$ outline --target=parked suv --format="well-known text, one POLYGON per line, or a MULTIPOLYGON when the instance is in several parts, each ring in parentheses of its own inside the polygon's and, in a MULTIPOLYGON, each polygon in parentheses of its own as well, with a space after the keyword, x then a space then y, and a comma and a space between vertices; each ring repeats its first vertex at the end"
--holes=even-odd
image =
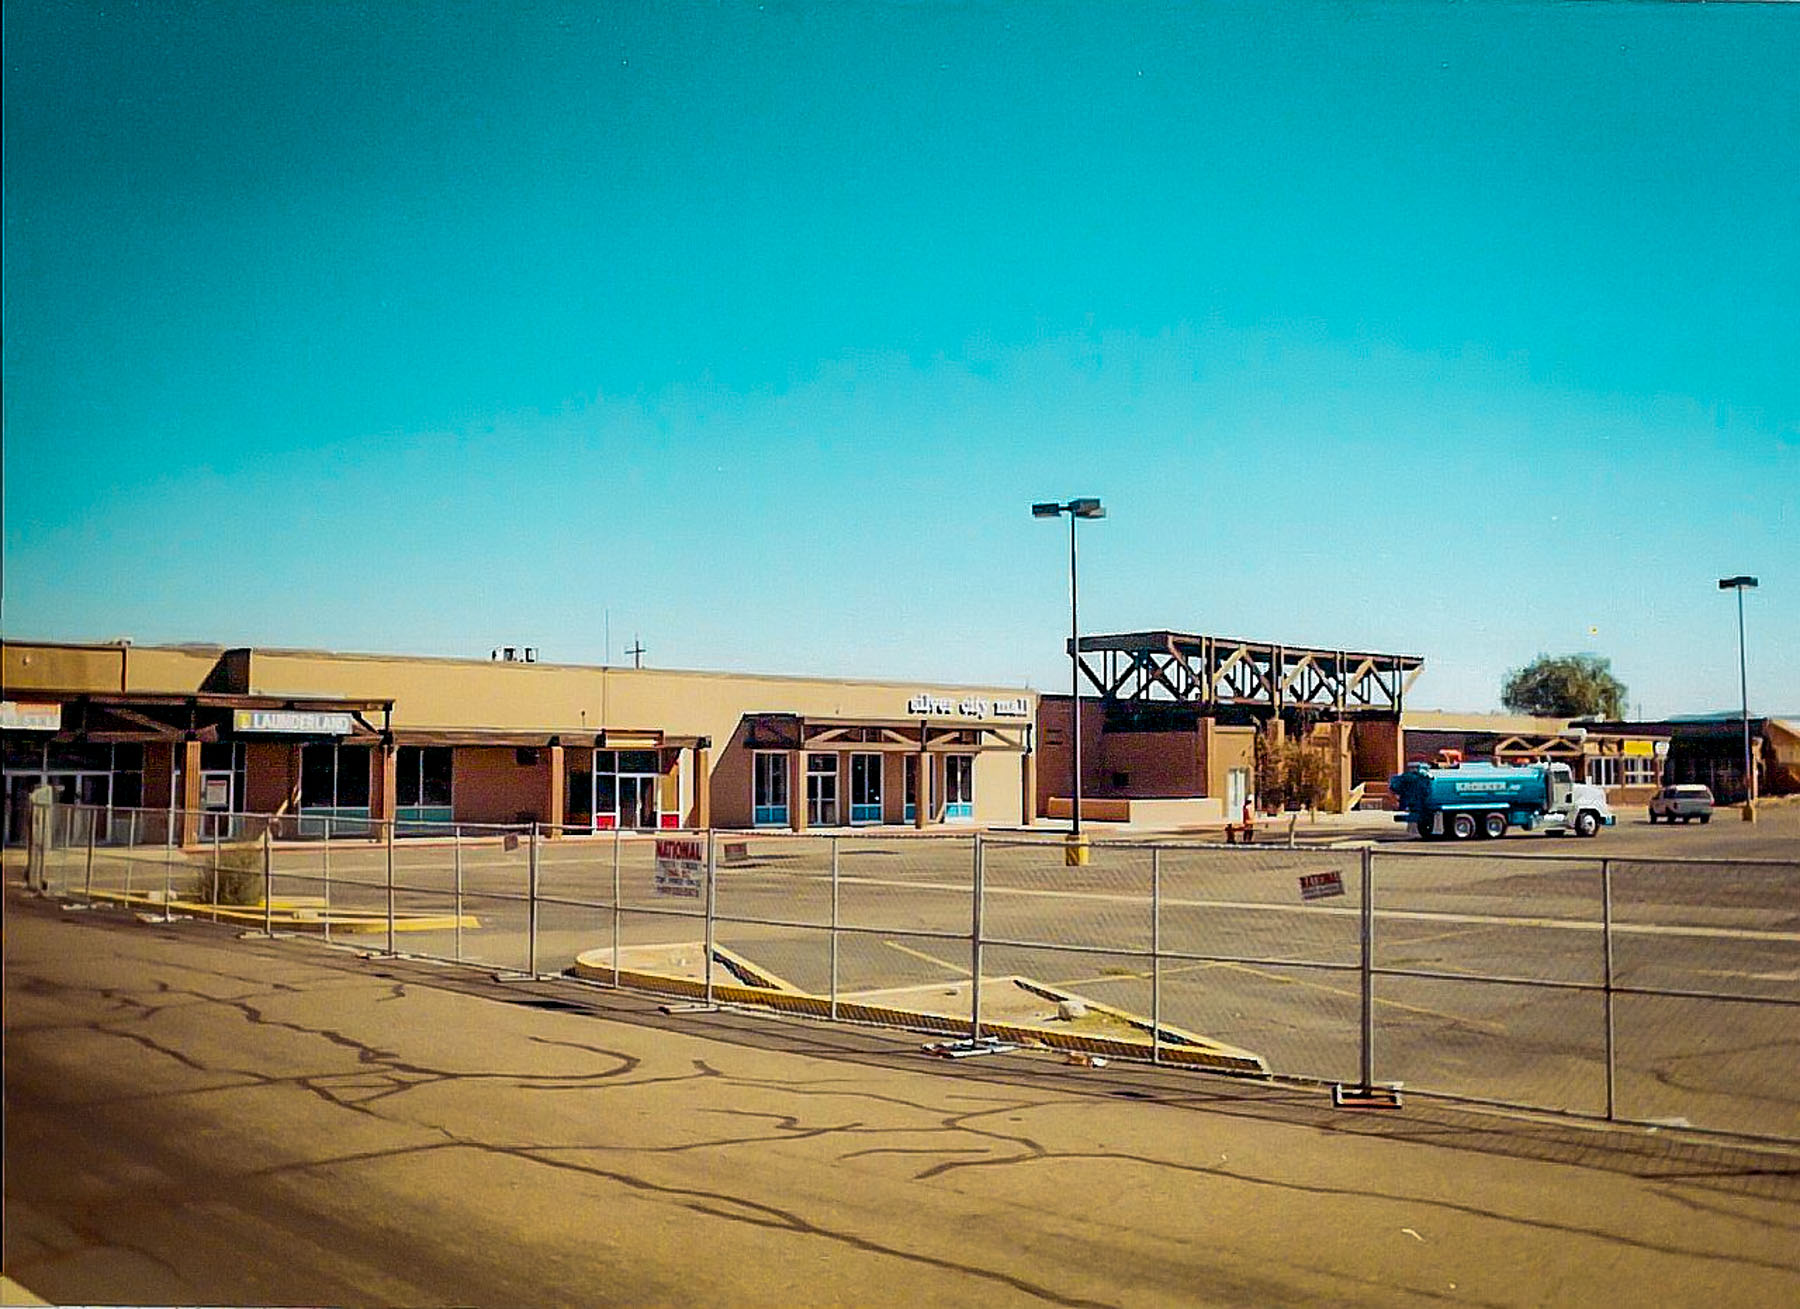
POLYGON ((1678 819, 1685 823, 1697 818, 1703 824, 1709 822, 1713 811, 1714 799, 1709 789, 1703 785, 1676 785, 1663 788, 1649 802, 1649 819, 1652 824, 1663 818, 1672 824, 1678 819))

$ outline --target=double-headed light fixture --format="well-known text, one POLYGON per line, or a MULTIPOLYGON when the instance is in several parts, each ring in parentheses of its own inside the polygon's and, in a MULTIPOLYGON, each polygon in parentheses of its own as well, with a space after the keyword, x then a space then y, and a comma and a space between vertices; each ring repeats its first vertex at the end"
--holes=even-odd
POLYGON ((1041 502, 1032 504, 1032 516, 1039 518, 1057 518, 1067 513, 1069 520, 1069 550, 1071 633, 1069 648, 1071 663, 1071 700, 1070 707, 1072 828, 1068 863, 1086 863, 1086 851, 1081 842, 1081 800, 1082 796, 1081 735, 1078 644, 1079 640, 1076 523, 1080 519, 1102 519, 1107 514, 1099 498, 1076 498, 1065 503, 1041 502))
POLYGON ((1747 678, 1745 654, 1743 597, 1746 590, 1757 588, 1758 578, 1741 574, 1735 577, 1719 579, 1718 584, 1720 590, 1736 590, 1739 624, 1740 676, 1746 797, 1742 813, 1743 820, 1753 821, 1755 815, 1756 777, 1751 745, 1747 693, 1747 678))

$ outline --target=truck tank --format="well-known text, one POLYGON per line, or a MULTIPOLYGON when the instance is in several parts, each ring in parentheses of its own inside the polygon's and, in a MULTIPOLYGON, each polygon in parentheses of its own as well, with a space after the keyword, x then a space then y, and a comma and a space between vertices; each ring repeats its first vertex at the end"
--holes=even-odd
POLYGON ((1547 798, 1546 770, 1540 766, 1515 767, 1472 762, 1443 770, 1417 765, 1391 778, 1389 785, 1402 810, 1416 812, 1423 808, 1439 809, 1476 806, 1525 805, 1542 806, 1547 798))

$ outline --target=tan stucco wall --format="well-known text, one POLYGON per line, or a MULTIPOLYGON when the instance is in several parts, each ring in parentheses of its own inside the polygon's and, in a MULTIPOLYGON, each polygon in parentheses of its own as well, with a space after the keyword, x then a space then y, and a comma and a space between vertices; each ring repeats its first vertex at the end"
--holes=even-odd
POLYGON ((8 641, 0 658, 0 677, 9 696, 38 689, 113 693, 135 691, 181 694, 197 691, 223 655, 223 647, 169 647, 8 641))
POLYGON ((6 694, 10 697, 38 689, 62 689, 117 691, 123 687, 123 651, 121 647, 99 648, 35 644, 29 645, 7 642, 0 667, 6 694))
POLYGON ((1208 783, 1207 794, 1222 799, 1228 794, 1228 774, 1234 767, 1250 771, 1249 791, 1255 793, 1254 752, 1255 729, 1247 726, 1215 726, 1211 736, 1211 747, 1205 759, 1208 783))

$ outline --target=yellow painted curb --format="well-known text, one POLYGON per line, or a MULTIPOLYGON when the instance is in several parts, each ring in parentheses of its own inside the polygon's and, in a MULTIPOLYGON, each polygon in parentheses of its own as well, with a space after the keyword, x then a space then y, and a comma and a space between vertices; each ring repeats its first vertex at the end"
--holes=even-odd
MULTIPOLYGON (((165 901, 152 896, 97 889, 84 895, 85 899, 163 910, 176 914, 259 927, 266 922, 288 931, 330 931, 351 934, 384 934, 389 926, 384 911, 334 910, 327 914, 321 907, 275 901, 266 914, 263 905, 222 905, 182 900, 165 901)), ((393 925, 394 932, 450 931, 458 928, 477 929, 481 926, 475 915, 396 914, 393 925)))
MULTIPOLYGON (((787 990, 714 982, 711 997, 718 1002, 764 1007, 776 1012, 954 1034, 968 1033, 968 1017, 839 998, 834 1015, 830 999, 795 989, 787 990)), ((982 1035, 1023 1044, 1134 1059, 1147 1059, 1152 1051, 1149 1021, 1082 999, 1091 1009, 1113 1016, 1147 1033, 1143 1040, 1090 1035, 1030 1024, 982 1021, 982 1035)), ((1163 1063, 1229 1073, 1269 1076, 1270 1070, 1261 1056, 1162 1024, 1156 1054, 1163 1063)), ((707 993, 705 980, 621 967, 616 974, 620 986, 703 999, 707 993)), ((572 971, 586 980, 611 981, 615 975, 609 947, 578 955, 572 971)), ((1080 999, 1028 978, 1004 978, 1047 998, 1080 999)))

